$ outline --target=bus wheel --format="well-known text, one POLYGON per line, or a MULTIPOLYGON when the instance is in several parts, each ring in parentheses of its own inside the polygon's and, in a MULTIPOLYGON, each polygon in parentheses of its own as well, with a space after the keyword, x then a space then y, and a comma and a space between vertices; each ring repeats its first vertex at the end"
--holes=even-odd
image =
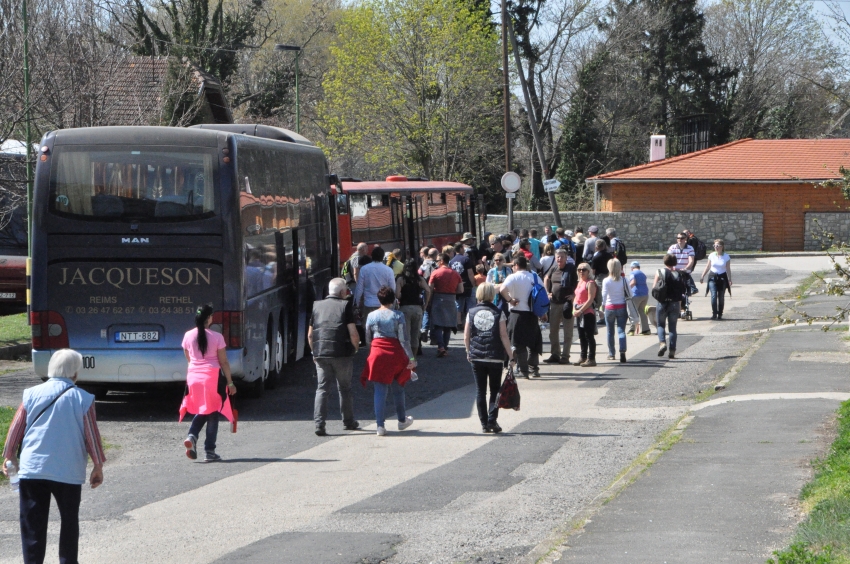
POLYGON ((277 379, 281 379, 282 375, 284 360, 284 344, 283 337, 281 333, 281 328, 279 328, 275 335, 274 354, 274 367, 277 379))
POLYGON ((276 387, 279 373, 277 369, 277 344, 276 340, 272 340, 272 335, 268 336, 265 348, 268 353, 268 356, 264 350, 264 365, 265 389, 273 389, 276 387))
POLYGON ((105 400, 109 391, 107 387, 103 386, 98 386, 81 386, 84 390, 94 395, 96 400, 101 401, 105 400))

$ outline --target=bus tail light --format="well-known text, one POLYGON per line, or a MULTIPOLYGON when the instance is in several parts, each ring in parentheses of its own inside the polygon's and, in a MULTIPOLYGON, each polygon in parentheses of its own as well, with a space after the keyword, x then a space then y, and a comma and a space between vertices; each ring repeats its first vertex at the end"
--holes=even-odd
POLYGON ((243 314, 239 311, 217 311, 213 313, 211 329, 219 331, 224 336, 226 344, 228 348, 242 348, 243 314))
POLYGON ((57 312, 53 311, 32 311, 30 317, 32 332, 32 348, 37 350, 40 349, 60 349, 69 347, 69 342, 67 329, 64 318, 57 312))

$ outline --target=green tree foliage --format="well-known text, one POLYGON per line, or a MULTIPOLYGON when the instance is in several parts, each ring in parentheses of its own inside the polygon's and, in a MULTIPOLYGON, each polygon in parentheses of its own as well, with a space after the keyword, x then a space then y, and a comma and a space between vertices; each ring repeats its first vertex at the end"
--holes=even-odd
POLYGON ((599 130, 598 113, 596 103, 601 94, 600 90, 602 85, 599 76, 600 71, 607 61, 609 54, 605 51, 598 51, 589 62, 580 69, 577 88, 571 99, 571 105, 563 126, 560 153, 562 157, 557 172, 557 177, 562 183, 561 192, 569 207, 576 209, 578 202, 572 202, 576 194, 580 192, 585 179, 602 171, 605 164, 599 160, 604 155, 603 132, 599 130))
POLYGON ((737 72, 733 69, 722 67, 707 53, 702 37, 705 23, 703 14, 699 11, 696 0, 646 0, 645 4, 650 13, 657 16, 658 25, 646 35, 641 64, 644 83, 651 98, 650 109, 652 122, 656 125, 658 133, 671 135, 677 133, 676 120, 695 114, 709 114, 713 117, 712 130, 712 142, 717 143, 727 142, 729 133, 729 118, 726 101, 729 81, 737 72))
POLYGON ((136 54, 146 56, 171 56, 179 60, 185 58, 225 83, 237 71, 239 64, 239 51, 249 46, 249 42, 257 34, 257 19, 263 7, 263 0, 251 0, 246 3, 238 3, 234 9, 225 9, 223 0, 217 0, 213 6, 209 0, 160 0, 158 10, 151 12, 141 0, 135 0, 130 9, 129 19, 124 25, 134 41, 132 48, 136 54))
POLYGON ((501 133, 499 82, 499 41, 492 27, 473 4, 464 0, 370 0, 347 10, 339 23, 337 39, 331 48, 331 64, 323 82, 325 97, 319 108, 319 119, 327 134, 326 147, 340 172, 375 177, 396 173, 489 184, 498 165, 498 145, 493 136, 501 133))

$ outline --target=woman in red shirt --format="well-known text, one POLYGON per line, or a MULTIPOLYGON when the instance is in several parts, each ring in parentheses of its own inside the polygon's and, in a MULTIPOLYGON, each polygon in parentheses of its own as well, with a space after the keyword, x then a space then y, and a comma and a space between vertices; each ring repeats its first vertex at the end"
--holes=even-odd
POLYGON ((432 334, 436 338, 438 346, 437 357, 446 357, 450 331, 457 329, 457 317, 456 294, 463 292, 463 283, 461 277, 449 265, 451 258, 447 253, 442 253, 439 259, 439 268, 432 273, 429 283, 432 293, 432 305, 430 317, 433 329, 432 334))

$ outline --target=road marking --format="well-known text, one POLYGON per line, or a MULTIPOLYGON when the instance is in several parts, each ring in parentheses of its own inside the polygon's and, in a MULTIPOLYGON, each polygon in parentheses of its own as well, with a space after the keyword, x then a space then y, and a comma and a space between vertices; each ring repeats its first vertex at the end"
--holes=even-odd
POLYGON ((786 400, 825 399, 833 400, 842 402, 850 399, 850 393, 842 392, 825 392, 803 393, 783 393, 778 393, 748 394, 728 396, 714 399, 695 405, 690 408, 691 411, 698 411, 710 407, 727 403, 749 401, 786 400))

